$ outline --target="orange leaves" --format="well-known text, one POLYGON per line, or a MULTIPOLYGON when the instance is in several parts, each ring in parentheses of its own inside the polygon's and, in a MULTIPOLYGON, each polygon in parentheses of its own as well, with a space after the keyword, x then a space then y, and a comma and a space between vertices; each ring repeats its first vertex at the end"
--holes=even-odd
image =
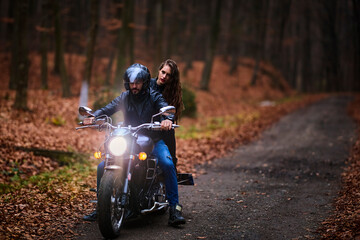
MULTIPOLYGON (((0 175, 0 182, 8 182, 15 176, 26 178, 44 172, 51 172, 59 168, 59 164, 49 158, 34 155, 33 153, 16 150, 13 146, 32 147, 56 150, 74 150, 82 152, 91 152, 99 147, 103 140, 103 133, 91 130, 75 131, 76 125, 78 98, 63 99, 55 97, 50 91, 29 90, 29 106, 31 112, 12 111, 11 107, 14 97, 11 92, 8 100, 0 99, 0 162, 1 169, 4 174, 0 175)), ((197 102, 199 103, 199 119, 191 120, 182 118, 179 124, 185 127, 204 119, 211 129, 205 137, 189 139, 177 139, 178 171, 195 173, 195 165, 209 163, 216 158, 225 156, 233 149, 258 137, 261 132, 279 119, 283 115, 316 99, 312 97, 299 101, 275 106, 263 107, 247 103, 243 99, 252 99, 252 94, 257 95, 256 99, 264 95, 264 91, 258 88, 246 90, 246 78, 228 77, 226 82, 224 76, 217 76, 218 81, 211 81, 212 92, 198 92, 197 102), (227 115, 236 115, 225 128, 221 118, 227 115), (232 124, 233 120, 240 124, 232 124)), ((75 235, 71 228, 80 221, 83 214, 91 212, 95 206, 88 201, 96 198, 95 194, 88 191, 89 187, 96 187, 96 172, 84 178, 68 169, 67 175, 72 181, 68 182, 58 180, 63 176, 57 176, 45 185, 29 182, 26 188, 20 189, 11 194, 3 194, 0 198, 0 235, 10 238, 43 239, 56 239, 60 236, 66 238, 75 235)), ((278 96, 279 92, 272 92, 270 96, 278 96)), ((355 153, 354 158, 359 158, 360 153, 355 153)), ((225 72, 216 68, 215 73, 225 72)), ((203 240, 206 236, 199 236, 203 240)), ((353 175, 350 179, 357 178, 353 175)))
MULTIPOLYGON (((77 222, 81 221, 81 213, 88 209, 91 209, 95 206, 88 201, 95 196, 78 185, 77 181, 73 187, 72 183, 64 184, 55 181, 50 188, 50 185, 45 192, 38 187, 34 186, 20 189, 12 194, 5 194, 1 196, 0 207, 1 211, 0 218, 1 223, 0 231, 2 235, 11 238, 21 238, 26 237, 26 239, 57 239, 61 236, 65 238, 69 238, 75 234, 71 229, 77 222)), ((91 179, 92 184, 95 184, 95 178, 93 175, 91 179)))
POLYGON ((1 156, 0 161, 0 167, 7 172, 0 176, 1 180, 7 182, 15 174, 13 169, 20 169, 17 173, 21 173, 21 176, 30 176, 45 171, 51 171, 58 167, 58 163, 48 158, 34 155, 34 153, 16 150, 16 147, 29 148, 38 148, 54 150, 89 152, 98 147, 101 141, 101 134, 95 134, 91 131, 75 131, 76 123, 78 98, 66 99, 61 99, 54 96, 48 91, 38 90, 28 90, 30 112, 15 111, 11 108, 14 98, 11 93, 8 100, 1 99, 0 110, 0 147, 1 156))
POLYGON ((355 101, 350 104, 348 110, 350 114, 358 124, 358 138, 353 147, 349 158, 347 167, 342 175, 342 180, 343 184, 339 196, 334 204, 336 209, 336 211, 327 219, 322 224, 323 226, 319 229, 322 239, 357 239, 360 234, 359 228, 360 218, 360 207, 359 203, 360 195, 360 125, 360 95, 357 95, 355 101))

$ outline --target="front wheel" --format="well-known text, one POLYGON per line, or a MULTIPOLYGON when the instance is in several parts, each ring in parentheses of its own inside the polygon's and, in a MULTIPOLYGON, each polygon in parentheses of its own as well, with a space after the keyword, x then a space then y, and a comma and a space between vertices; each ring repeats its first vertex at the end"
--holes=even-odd
POLYGON ((124 219, 125 208, 121 206, 121 200, 123 188, 123 179, 118 171, 106 171, 102 177, 101 182, 99 188, 97 209, 98 213, 98 222, 99 228, 103 237, 108 238, 117 238, 120 234, 120 229, 124 219))

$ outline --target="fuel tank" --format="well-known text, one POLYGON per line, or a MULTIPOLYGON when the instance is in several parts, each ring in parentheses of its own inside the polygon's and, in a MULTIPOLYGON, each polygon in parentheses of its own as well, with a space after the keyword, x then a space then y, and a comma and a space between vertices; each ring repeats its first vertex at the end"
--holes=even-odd
POLYGON ((137 141, 136 142, 138 146, 140 151, 138 152, 142 151, 149 155, 150 155, 153 150, 154 146, 154 143, 152 139, 147 136, 143 135, 138 135, 137 141))

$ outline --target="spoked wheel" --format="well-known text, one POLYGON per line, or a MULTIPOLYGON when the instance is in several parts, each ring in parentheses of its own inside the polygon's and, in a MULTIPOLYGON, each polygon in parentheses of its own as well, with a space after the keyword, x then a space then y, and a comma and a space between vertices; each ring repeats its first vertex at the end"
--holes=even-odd
POLYGON ((121 201, 123 186, 122 178, 118 171, 106 171, 103 176, 99 187, 98 204, 97 206, 98 210, 98 222, 99 228, 103 237, 108 238, 117 238, 120 234, 120 229, 124 219, 125 208, 121 207, 121 201))

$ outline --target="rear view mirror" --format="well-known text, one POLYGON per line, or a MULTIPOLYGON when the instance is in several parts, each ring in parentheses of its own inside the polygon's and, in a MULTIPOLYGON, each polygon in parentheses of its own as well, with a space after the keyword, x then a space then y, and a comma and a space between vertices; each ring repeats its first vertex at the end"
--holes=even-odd
POLYGON ((177 109, 173 106, 168 106, 161 108, 159 112, 159 113, 156 114, 152 116, 151 123, 153 123, 154 116, 155 117, 161 115, 168 115, 173 114, 171 115, 175 114, 176 110, 177 109))
POLYGON ((168 106, 164 107, 160 109, 160 113, 164 115, 171 114, 175 114, 176 112, 176 110, 174 106, 168 106))
POLYGON ((79 114, 82 116, 88 117, 92 117, 94 116, 91 108, 89 108, 85 106, 81 106, 80 108, 79 106, 79 114))

